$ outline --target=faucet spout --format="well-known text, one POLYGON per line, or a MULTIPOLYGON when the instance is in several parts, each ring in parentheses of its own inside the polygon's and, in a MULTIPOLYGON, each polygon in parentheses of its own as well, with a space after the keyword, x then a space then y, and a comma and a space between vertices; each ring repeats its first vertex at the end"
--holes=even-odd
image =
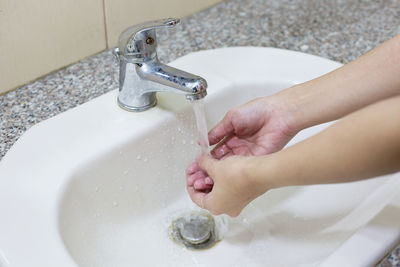
POLYGON ((207 84, 206 80, 199 76, 177 69, 161 63, 156 60, 154 61, 137 65, 136 70, 137 73, 140 78, 157 83, 158 84, 165 85, 166 87, 155 86, 154 88, 150 88, 148 92, 154 91, 155 92, 174 92, 180 94, 184 94, 188 100, 197 100, 203 98, 207 95, 207 84))

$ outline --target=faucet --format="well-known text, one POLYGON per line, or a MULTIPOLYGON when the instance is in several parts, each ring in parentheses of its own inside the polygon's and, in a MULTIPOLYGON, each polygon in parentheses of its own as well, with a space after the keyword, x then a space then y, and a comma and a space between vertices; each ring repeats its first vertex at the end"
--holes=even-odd
POLYGON ((187 99, 191 101, 201 99, 207 95, 207 84, 206 80, 200 77, 169 66, 162 63, 158 60, 157 53, 157 42, 155 29, 165 27, 169 28, 179 24, 180 20, 175 18, 161 19, 129 27, 120 34, 118 46, 113 51, 120 65, 119 80, 119 90, 118 103, 121 108, 130 111, 143 111, 155 106, 157 102, 156 96, 156 92, 172 92, 185 95, 187 99))

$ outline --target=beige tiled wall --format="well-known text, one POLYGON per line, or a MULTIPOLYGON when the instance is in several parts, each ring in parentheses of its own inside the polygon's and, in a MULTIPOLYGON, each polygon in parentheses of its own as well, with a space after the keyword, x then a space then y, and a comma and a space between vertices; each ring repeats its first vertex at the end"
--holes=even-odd
POLYGON ((107 38, 108 46, 111 47, 116 45, 120 33, 127 27, 143 22, 156 19, 172 17, 183 17, 195 13, 195 12, 206 8, 222 1, 223 0, 105 0, 105 10, 107 33, 107 38))
POLYGON ((0 93, 4 92, 26 83, 52 71, 72 63, 106 48, 102 0, 0 0, 0 93))
POLYGON ((161 18, 186 16, 223 0, 33 0, 0 0, 0 94, 6 92, 46 74, 115 45, 121 31, 127 27, 145 21, 161 18))

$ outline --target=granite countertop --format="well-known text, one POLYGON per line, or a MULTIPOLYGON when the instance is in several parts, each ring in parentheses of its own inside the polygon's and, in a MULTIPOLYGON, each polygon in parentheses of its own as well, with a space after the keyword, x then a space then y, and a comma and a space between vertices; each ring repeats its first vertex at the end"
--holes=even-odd
MULTIPOLYGON (((400 1, 396 0, 322 0, 232 0, 223 2, 211 8, 183 19, 180 27, 158 32, 159 44, 159 56, 161 61, 168 62, 194 51, 232 46, 268 46, 299 51, 320 56, 344 63, 349 62, 388 39, 400 33, 400 1)), ((104 51, 17 89, 0 97, 0 160, 21 135, 34 124, 88 101, 117 87, 118 65, 114 62, 111 51, 104 51)), ((400 266, 400 246, 380 264, 383 266, 400 266)))

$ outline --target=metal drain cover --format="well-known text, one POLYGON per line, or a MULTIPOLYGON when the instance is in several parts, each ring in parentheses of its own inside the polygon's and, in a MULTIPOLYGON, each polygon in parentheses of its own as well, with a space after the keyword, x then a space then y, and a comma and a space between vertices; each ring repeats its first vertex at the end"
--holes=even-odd
POLYGON ((190 249, 203 249, 208 248, 212 246, 216 243, 215 230, 215 222, 213 217, 207 213, 203 212, 199 212, 195 212, 187 213, 173 221, 170 227, 169 235, 172 239, 179 244, 181 244, 190 249))

